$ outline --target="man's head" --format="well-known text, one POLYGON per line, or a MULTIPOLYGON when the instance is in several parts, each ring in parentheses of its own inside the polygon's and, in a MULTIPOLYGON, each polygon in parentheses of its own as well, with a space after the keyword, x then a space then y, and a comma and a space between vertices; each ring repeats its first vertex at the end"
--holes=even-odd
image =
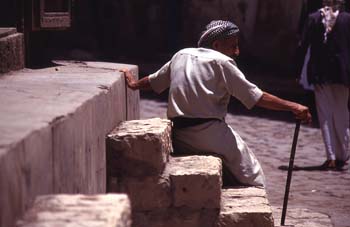
POLYGON ((210 22, 202 33, 200 38, 198 42, 198 47, 204 47, 213 49, 218 51, 230 57, 235 58, 239 55, 238 38, 238 34, 239 30, 236 25, 229 21, 216 20, 210 22))
POLYGON ((328 6, 333 8, 333 10, 343 10, 345 6, 345 1, 343 0, 323 0, 322 2, 323 6, 328 6))

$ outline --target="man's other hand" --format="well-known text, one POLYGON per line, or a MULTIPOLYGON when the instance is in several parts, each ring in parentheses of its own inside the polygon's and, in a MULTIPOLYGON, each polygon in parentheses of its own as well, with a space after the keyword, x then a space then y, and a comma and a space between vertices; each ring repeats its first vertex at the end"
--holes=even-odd
POLYGON ((295 108, 294 108, 293 112, 295 116, 295 118, 301 120, 301 122, 307 124, 311 124, 312 120, 312 117, 308 107, 304 106, 300 104, 296 104, 295 108))

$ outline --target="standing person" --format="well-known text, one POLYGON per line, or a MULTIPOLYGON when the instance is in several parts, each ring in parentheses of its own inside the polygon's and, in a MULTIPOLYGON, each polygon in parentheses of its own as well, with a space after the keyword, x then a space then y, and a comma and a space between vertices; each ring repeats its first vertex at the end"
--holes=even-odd
POLYGON ((327 170, 342 170, 347 163, 346 162, 349 158, 349 112, 348 105, 350 74, 350 14, 343 11, 344 0, 323 0, 323 8, 309 15, 299 46, 298 69, 300 74, 305 54, 309 46, 310 48, 310 56, 307 68, 307 77, 308 83, 314 86, 315 101, 320 125, 325 145, 327 159, 320 168, 327 170))
POLYGON ((153 74, 136 81, 129 72, 125 71, 127 84, 132 89, 151 89, 159 93, 170 87, 169 94, 167 116, 173 123, 173 143, 175 152, 197 154, 218 154, 222 159, 224 165, 241 185, 248 185, 265 186, 265 181, 263 171, 256 157, 239 135, 230 126, 225 123, 225 117, 231 95, 237 98, 249 109, 255 106, 276 110, 292 111, 296 118, 308 123, 312 120, 308 107, 279 98, 261 90, 255 85, 247 80, 237 66, 233 58, 239 56, 238 37, 239 28, 229 21, 213 21, 207 25, 198 42, 198 48, 189 48, 181 50, 174 55, 170 61, 153 74))

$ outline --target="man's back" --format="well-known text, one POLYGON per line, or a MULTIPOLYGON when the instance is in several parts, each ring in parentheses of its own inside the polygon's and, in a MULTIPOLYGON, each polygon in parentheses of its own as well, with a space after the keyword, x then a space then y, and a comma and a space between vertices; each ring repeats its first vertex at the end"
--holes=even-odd
POLYGON ((203 48, 189 48, 179 51, 172 59, 170 65, 170 82, 169 99, 168 116, 171 118, 179 116, 193 118, 214 118, 223 119, 226 114, 229 101, 231 95, 235 96, 249 108, 255 104, 258 97, 260 97, 260 90, 254 85, 247 81, 242 73, 237 67, 233 59, 214 50, 203 48), (255 94, 257 90, 259 94, 255 94))

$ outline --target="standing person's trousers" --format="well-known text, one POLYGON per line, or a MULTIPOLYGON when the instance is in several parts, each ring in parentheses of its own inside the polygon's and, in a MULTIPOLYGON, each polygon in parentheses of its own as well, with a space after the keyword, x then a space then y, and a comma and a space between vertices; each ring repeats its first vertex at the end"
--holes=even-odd
POLYGON ((336 84, 329 85, 316 85, 314 90, 319 122, 326 150, 326 155, 328 160, 332 160, 347 161, 349 158, 349 141, 350 137, 349 126, 349 110, 348 106, 349 90, 347 86, 336 84))

